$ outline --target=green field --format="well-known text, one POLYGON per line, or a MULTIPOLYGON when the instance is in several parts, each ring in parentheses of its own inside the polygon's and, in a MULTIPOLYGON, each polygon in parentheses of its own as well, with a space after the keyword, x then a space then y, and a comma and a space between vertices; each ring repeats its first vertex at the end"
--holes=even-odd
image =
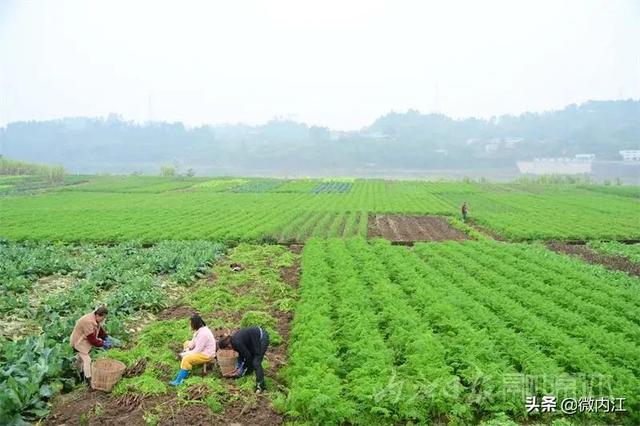
POLYGON ((472 221, 510 240, 525 241, 541 239, 611 240, 640 238, 638 219, 640 200, 633 197, 589 190, 576 185, 499 184, 358 180, 352 182, 287 181, 251 179, 235 180, 202 180, 183 178, 115 177, 95 177, 84 183, 67 186, 31 197, 18 194, 0 198, 0 231, 3 236, 15 239, 39 239, 104 242, 136 239, 148 242, 170 239, 201 239, 255 241, 267 239, 303 241, 312 236, 327 237, 365 235, 367 216, 374 213, 431 214, 457 216, 463 200, 468 202, 472 221))
POLYGON ((90 192, 106 192, 129 193, 158 193, 191 187, 205 180, 202 178, 165 178, 161 177, 117 176, 105 176, 105 177, 89 179, 76 185, 63 187, 62 190, 67 191, 90 192))
POLYGON ((599 241, 594 241, 589 243, 589 247, 598 252, 608 255, 625 256, 632 262, 640 264, 640 244, 624 244, 614 241, 605 242, 599 241))
MULTIPOLYGON (((417 244, 411 251, 379 240, 371 244, 359 240, 311 240, 305 249, 299 303, 293 325, 290 368, 286 372, 290 383, 289 408, 311 421, 334 423, 428 422, 434 418, 473 424, 500 411, 519 421, 525 421, 522 393, 525 381, 531 381, 529 393, 577 398, 593 393, 612 391, 612 395, 628 395, 627 403, 637 416, 640 399, 640 295, 638 280, 550 253, 540 246, 483 242, 417 244), (608 383, 597 382, 605 377, 608 383)), ((597 416, 579 421, 598 421, 597 416)))
POLYGON ((204 424, 226 423, 231 413, 239 423, 344 424, 627 424, 640 424, 640 277, 549 250, 548 241, 584 241, 591 251, 637 264, 640 234, 640 204, 635 187, 555 184, 397 181, 350 179, 290 179, 82 176, 52 186, 34 178, 1 178, 0 191, 0 387, 0 425, 45 419, 54 424, 191 424, 187 413, 196 410, 204 424), (254 395, 252 376, 233 381, 197 371, 177 390, 166 384, 178 370, 174 348, 190 334, 186 322, 191 312, 199 312, 215 330, 260 324, 273 337, 265 362, 269 393, 254 395), (109 396, 99 396, 78 383, 68 338, 75 320, 101 302, 109 306, 108 330, 124 347, 92 355, 113 357, 141 371, 121 380, 109 396), (366 239, 370 215, 443 215, 470 240, 394 245, 383 239, 366 239), (624 400, 624 412, 526 412, 525 398, 551 396, 561 399, 624 400), (469 227, 460 221, 460 204, 469 203, 469 227), (232 262, 244 266, 238 273, 228 267, 232 262))

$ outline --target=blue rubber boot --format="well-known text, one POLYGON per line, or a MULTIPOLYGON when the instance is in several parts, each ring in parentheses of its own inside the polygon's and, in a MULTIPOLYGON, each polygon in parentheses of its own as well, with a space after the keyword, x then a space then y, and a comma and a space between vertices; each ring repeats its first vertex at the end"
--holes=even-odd
POLYGON ((175 379, 169 383, 169 384, 173 386, 177 386, 181 385, 184 379, 188 376, 189 372, 188 370, 182 369, 181 369, 175 379))

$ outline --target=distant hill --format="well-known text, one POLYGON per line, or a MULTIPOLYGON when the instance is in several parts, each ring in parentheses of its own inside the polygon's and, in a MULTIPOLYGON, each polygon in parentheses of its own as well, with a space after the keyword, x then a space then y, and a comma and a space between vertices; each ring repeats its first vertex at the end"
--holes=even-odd
POLYGON ((0 154, 25 161, 61 164, 71 172, 96 173, 129 173, 134 171, 157 174, 161 165, 174 164, 181 172, 191 167, 199 174, 227 174, 312 175, 319 172, 348 174, 394 169, 449 169, 514 167, 516 160, 592 153, 600 160, 620 160, 620 149, 640 149, 640 100, 590 101, 580 105, 570 105, 561 110, 538 113, 526 113, 516 116, 506 115, 486 120, 472 118, 456 120, 441 114, 425 114, 412 110, 402 113, 390 112, 359 131, 341 132, 291 121, 271 121, 260 126, 238 125, 222 125, 187 128, 181 123, 156 122, 142 125, 112 115, 106 118, 78 117, 47 121, 14 122, 0 130, 0 154))

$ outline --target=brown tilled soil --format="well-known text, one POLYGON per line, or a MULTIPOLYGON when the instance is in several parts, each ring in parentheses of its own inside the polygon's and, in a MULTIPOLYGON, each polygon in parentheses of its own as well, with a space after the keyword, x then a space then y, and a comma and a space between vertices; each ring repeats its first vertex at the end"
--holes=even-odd
MULTIPOLYGON (((92 390, 84 392, 76 392, 60 396, 52 409, 52 414, 44 421, 44 425, 66 425, 70 426, 77 425, 146 425, 143 416, 144 412, 151 409, 159 404, 170 403, 170 397, 137 397, 137 401, 130 398, 115 398, 104 392, 92 390)), ((181 411, 175 400, 176 412, 181 411)))
POLYGON ((182 305, 178 305, 164 309, 157 315, 157 319, 160 320, 185 319, 189 319, 192 315, 196 313, 195 309, 187 306, 182 305))
MULTIPOLYGON (((52 408, 52 414, 44 421, 44 425, 135 425, 146 425, 144 415, 159 413, 158 425, 252 425, 283 425, 284 417, 273 410, 269 394, 257 394, 255 398, 236 397, 240 392, 232 381, 228 387, 230 395, 223 414, 213 414, 206 405, 198 404, 181 404, 173 393, 165 396, 128 395, 120 397, 114 397, 104 392, 91 390, 81 390, 68 394, 58 396, 52 408)), ((277 372, 286 362, 292 313, 284 313, 273 309, 269 312, 277 319, 276 329, 281 336, 283 343, 276 347, 269 347, 266 355, 269 362, 269 368, 265 373, 275 381, 271 392, 279 390, 281 384, 277 382, 277 372)), ((280 274, 283 281, 295 288, 298 287, 300 276, 300 263, 299 258, 292 267, 281 269, 280 274)), ((165 309, 158 317, 162 319, 188 318, 194 312, 191 308, 182 305, 165 309)), ((131 375, 138 374, 147 366, 142 363, 131 368, 131 375)), ((167 370, 165 379, 169 381, 174 371, 167 365, 157 366, 167 370)), ((303 245, 291 245, 290 250, 298 255, 302 251, 303 245)), ((237 313, 231 318, 239 322, 241 315, 237 313)), ((176 350, 182 349, 177 345, 176 350)))
POLYGON ((219 418, 215 424, 241 426, 260 426, 283 425, 283 417, 272 410, 270 398, 267 395, 259 394, 256 401, 243 401, 239 399, 231 405, 225 407, 225 413, 224 418, 219 418))
POLYGON ((446 218, 438 216, 415 216, 393 215, 370 215, 368 225, 368 238, 381 237, 394 242, 403 243, 407 243, 419 241, 435 241, 454 240, 459 241, 469 239, 468 235, 450 226, 446 218))
POLYGON ((298 259, 291 267, 286 267, 281 269, 280 274, 282 281, 284 282, 293 288, 297 288, 299 283, 301 271, 300 267, 300 263, 298 259))
POLYGON ((302 244, 291 244, 289 247, 290 251, 294 253, 295 254, 301 254, 304 248, 304 245, 302 244))
MULTIPOLYGON (((277 319, 276 329, 280 335, 283 343, 277 347, 270 347, 268 351, 267 356, 270 362, 269 367, 269 375, 275 377, 278 370, 286 364, 290 329, 290 324, 293 318, 293 312, 284 313, 277 310, 270 311, 277 319)), ((282 281, 294 288, 298 288, 301 273, 300 262, 298 258, 291 267, 286 267, 281 269, 280 274, 282 281)), ((290 250, 299 255, 302 251, 303 245, 291 245, 290 250)))
POLYGON ((632 262, 627 258, 623 256, 607 255, 601 254, 591 249, 587 246, 583 244, 569 244, 562 242, 550 242, 546 244, 548 248, 556 252, 577 256, 589 263, 603 265, 609 269, 621 271, 628 273, 629 275, 640 276, 640 265, 632 262))

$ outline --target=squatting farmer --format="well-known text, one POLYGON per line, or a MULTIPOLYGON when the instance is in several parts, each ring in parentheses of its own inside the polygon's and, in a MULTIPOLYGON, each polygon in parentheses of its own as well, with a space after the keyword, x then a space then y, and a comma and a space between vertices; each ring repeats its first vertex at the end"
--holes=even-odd
POLYGON ((241 377, 254 371, 256 376, 256 391, 259 392, 266 390, 266 386, 264 378, 264 372, 262 366, 263 359, 269 344, 269 336, 266 330, 259 327, 250 327, 241 329, 233 335, 223 335, 219 340, 218 345, 220 349, 226 349, 230 348, 239 353, 238 362, 235 370, 225 375, 225 377, 241 377))
POLYGON ((101 306, 94 311, 83 316, 77 320, 70 338, 70 343, 82 363, 82 370, 84 379, 90 387, 91 383, 91 358, 89 353, 93 347, 108 349, 113 345, 105 330, 101 325, 105 321, 108 311, 106 307, 101 306))
POLYGON ((183 347, 184 351, 180 353, 181 361, 179 373, 174 380, 170 382, 172 386, 179 386, 188 375, 193 366, 208 363, 212 361, 215 355, 216 349, 216 341, 212 333, 205 323, 201 316, 196 314, 191 317, 190 322, 191 329, 194 333, 192 339, 184 342, 183 347))
POLYGON ((461 210, 464 223, 465 222, 466 222, 468 214, 468 206, 466 201, 464 201, 462 205, 461 210))

